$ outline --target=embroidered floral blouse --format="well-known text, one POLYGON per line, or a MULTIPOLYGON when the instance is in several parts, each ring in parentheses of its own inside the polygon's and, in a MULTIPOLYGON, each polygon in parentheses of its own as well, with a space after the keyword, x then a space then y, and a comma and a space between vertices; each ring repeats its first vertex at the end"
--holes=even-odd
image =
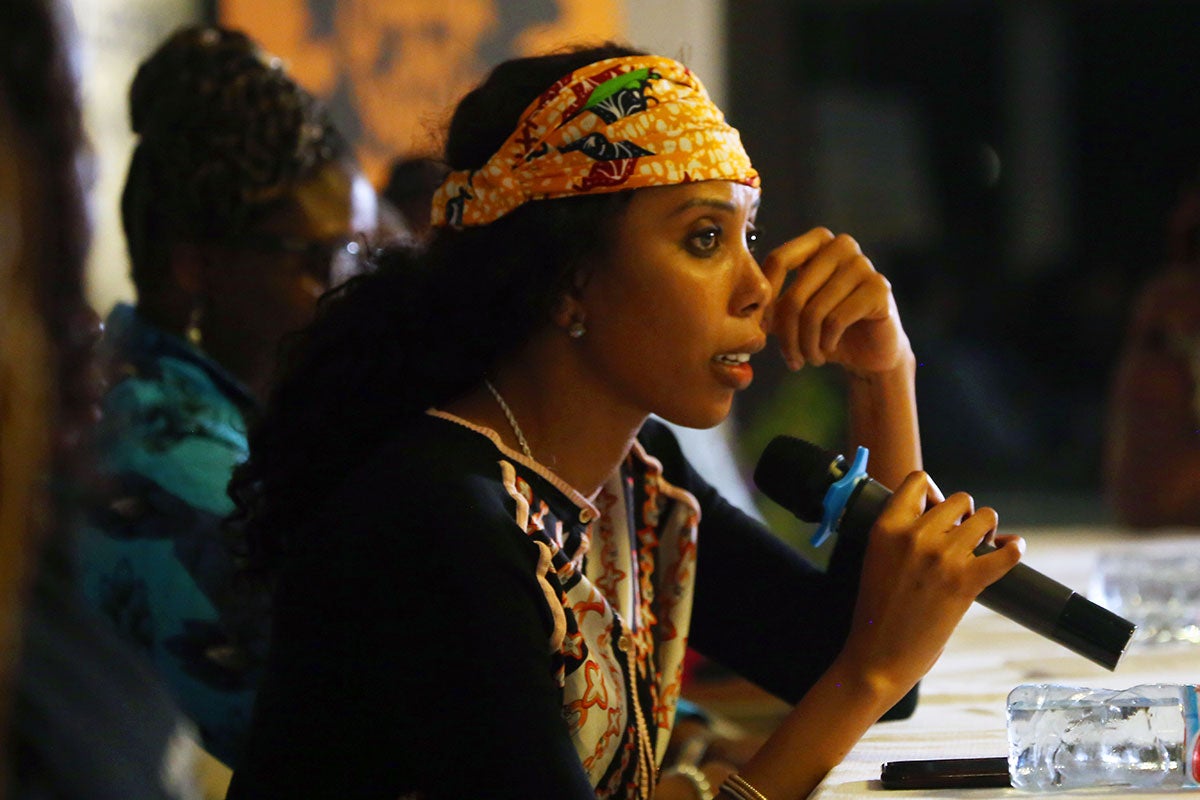
POLYGON ((332 497, 286 565, 277 590, 274 638, 245 756, 233 779, 229 799, 298 796, 352 798, 418 797, 629 798, 649 796, 674 720, 685 648, 692 645, 787 699, 796 700, 832 659, 844 638, 855 595, 855 557, 825 576, 727 502, 691 470, 666 426, 648 421, 624 463, 593 499, 584 498, 545 467, 501 444, 497 434, 441 412, 431 412, 386 446, 332 497))

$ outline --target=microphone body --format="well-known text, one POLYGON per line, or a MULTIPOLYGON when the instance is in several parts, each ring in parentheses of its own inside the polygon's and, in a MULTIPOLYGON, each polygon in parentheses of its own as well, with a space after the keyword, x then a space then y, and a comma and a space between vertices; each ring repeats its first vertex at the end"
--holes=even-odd
MULTIPOLYGON (((865 448, 861 448, 852 468, 846 471, 844 459, 804 440, 780 436, 771 442, 755 470, 755 482, 765 494, 807 522, 824 521, 815 538, 827 536, 830 528, 863 543, 893 491, 865 475, 865 448), (824 486, 824 495, 817 500, 815 494, 824 486), (813 515, 819 506, 822 515, 813 515)), ((1017 623, 1056 642, 1110 670, 1114 670, 1132 638, 1136 626, 1063 585, 1020 562, 978 596, 976 601, 1017 623)), ((979 556, 996 549, 983 543, 974 552, 979 556)))

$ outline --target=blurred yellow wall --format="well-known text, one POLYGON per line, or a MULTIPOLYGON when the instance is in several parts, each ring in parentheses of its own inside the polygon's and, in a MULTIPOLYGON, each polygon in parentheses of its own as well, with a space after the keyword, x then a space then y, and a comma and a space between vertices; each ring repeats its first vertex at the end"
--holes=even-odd
POLYGON ((560 0, 556 3, 500 3, 484 0, 220 0, 218 13, 222 23, 251 32, 268 50, 286 60, 292 74, 307 88, 328 100, 340 127, 356 140, 363 167, 376 183, 384 181, 388 164, 399 154, 424 154, 439 151, 438 135, 458 99, 482 78, 492 62, 511 55, 539 52, 571 41, 599 41, 619 36, 623 25, 617 0, 560 0))

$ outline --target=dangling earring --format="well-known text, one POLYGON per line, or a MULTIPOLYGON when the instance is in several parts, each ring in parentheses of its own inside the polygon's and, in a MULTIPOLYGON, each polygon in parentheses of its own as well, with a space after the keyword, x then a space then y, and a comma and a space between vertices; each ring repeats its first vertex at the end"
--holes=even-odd
POLYGON ((571 323, 568 328, 567 331, 569 337, 575 339, 579 339, 583 337, 587 330, 585 325, 581 320, 576 320, 571 323))
POLYGON ((198 349, 202 349, 203 341, 203 335, 200 324, 203 314, 201 304, 197 303, 191 310, 185 332, 185 337, 189 343, 198 349))

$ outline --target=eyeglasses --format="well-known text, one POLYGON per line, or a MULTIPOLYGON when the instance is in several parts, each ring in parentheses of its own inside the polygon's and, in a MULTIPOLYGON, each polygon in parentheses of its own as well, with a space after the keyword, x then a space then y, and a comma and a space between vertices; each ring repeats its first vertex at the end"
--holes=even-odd
POLYGON ((298 237, 281 236, 263 232, 247 232, 237 237, 236 246, 260 252, 289 254, 299 257, 307 274, 329 287, 335 286, 352 276, 359 270, 362 260, 370 251, 365 236, 341 237, 325 240, 315 240, 298 237))

